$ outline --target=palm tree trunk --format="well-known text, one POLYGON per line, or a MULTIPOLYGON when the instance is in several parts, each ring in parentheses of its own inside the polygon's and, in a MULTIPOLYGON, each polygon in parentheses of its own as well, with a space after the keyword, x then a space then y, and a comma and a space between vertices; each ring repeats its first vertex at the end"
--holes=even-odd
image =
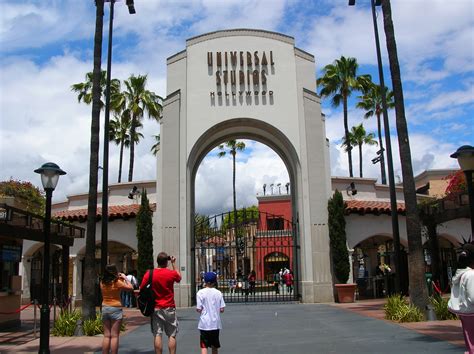
POLYGON ((130 132, 130 156, 129 169, 128 182, 131 182, 133 178, 134 158, 134 153, 135 143, 134 138, 136 130, 136 118, 134 115, 132 118, 130 132))
POLYGON ((386 178, 385 165, 384 150, 382 137, 381 124, 380 113, 377 113, 377 119, 378 133, 378 137, 381 154, 379 155, 380 157, 381 178, 381 182, 386 185, 387 183, 386 178))
POLYGON ((121 181, 122 170, 123 158, 124 143, 123 138, 120 145, 120 149, 119 166, 118 183, 122 182, 121 181))
POLYGON ((427 304, 428 298, 427 288, 425 283, 424 266, 424 259, 421 234, 421 226, 417 208, 416 192, 411 159, 411 155, 408 132, 407 123, 405 116, 403 92, 392 17, 390 0, 383 0, 382 5, 384 28, 391 73, 395 104, 396 120, 396 124, 399 143, 399 150, 402 170, 404 194, 406 214, 406 221, 409 255, 409 290, 411 302, 420 309, 424 310, 427 304))
POLYGON ((362 151, 362 143, 360 143, 359 145, 358 143, 359 151, 359 160, 360 164, 359 168, 360 172, 360 176, 362 179, 363 175, 363 168, 362 151))
POLYGON ((349 165, 349 173, 350 177, 353 177, 352 155, 351 150, 352 150, 352 146, 349 142, 349 138, 348 117, 347 98, 345 95, 343 98, 343 105, 344 121, 345 137, 347 144, 348 161, 349 165))
POLYGON ((97 278, 95 269, 96 227, 97 197, 99 144, 101 99, 101 89, 100 85, 101 71, 102 36, 104 5, 104 0, 96 0, 96 24, 94 42, 94 57, 92 97, 93 95, 92 108, 91 131, 90 156, 89 186, 88 201, 88 210, 86 240, 86 247, 84 265, 82 312, 84 319, 90 319, 95 318, 96 284, 97 278))

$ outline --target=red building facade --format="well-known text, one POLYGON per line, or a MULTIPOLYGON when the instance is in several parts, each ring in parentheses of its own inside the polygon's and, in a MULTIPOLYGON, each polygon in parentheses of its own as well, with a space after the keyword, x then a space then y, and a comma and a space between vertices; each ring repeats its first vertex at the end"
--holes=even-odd
POLYGON ((294 247, 291 199, 291 195, 279 195, 272 195, 258 196, 258 206, 260 218, 258 230, 255 239, 255 249, 256 254, 254 255, 257 277, 261 277, 268 281, 272 281, 276 273, 285 268, 289 269, 293 269, 293 245, 294 247))

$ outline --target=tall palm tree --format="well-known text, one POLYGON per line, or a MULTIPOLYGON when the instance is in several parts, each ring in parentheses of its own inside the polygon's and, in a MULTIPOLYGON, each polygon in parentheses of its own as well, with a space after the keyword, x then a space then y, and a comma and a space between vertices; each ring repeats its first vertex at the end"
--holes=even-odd
POLYGON ((410 300, 414 305, 423 310, 426 306, 428 302, 428 294, 424 276, 424 259, 421 232, 421 224, 417 209, 416 192, 411 159, 411 155, 407 124, 405 114, 403 92, 395 36, 391 11, 391 5, 389 0, 382 0, 382 8, 384 25, 384 29, 389 60, 395 104, 397 135, 398 133, 399 149, 403 179, 404 198, 405 202, 407 235, 409 252, 409 286, 410 300))
MULTIPOLYGON (((78 93, 78 102, 80 103, 81 101, 87 104, 91 104, 93 99, 93 72, 88 72, 85 76, 85 81, 71 85, 71 91, 78 93)), ((102 70, 100 74, 100 107, 101 111, 105 106, 105 102, 106 78, 106 71, 102 70)), ((111 79, 111 90, 112 94, 116 93, 120 91, 120 80, 116 79, 111 79)))
MULTIPOLYGON (((130 135, 134 137, 138 126, 145 114, 151 119, 155 119, 157 122, 161 117, 161 107, 162 98, 146 88, 147 84, 147 75, 132 75, 124 82, 126 89, 114 97, 113 96, 115 108, 123 110, 127 109, 130 111, 131 121, 130 135)), ((130 183, 133 178, 134 158, 135 146, 136 142, 132 140, 130 146, 130 162, 128 180, 130 183)))
MULTIPOLYGON (((382 184, 387 184, 385 167, 384 148, 382 137, 381 116, 383 112, 382 101, 381 86, 371 82, 364 91, 362 96, 358 96, 359 100, 357 104, 357 108, 364 109, 366 112, 364 116, 367 119, 375 115, 377 119, 378 137, 378 143, 381 151, 380 158, 381 180, 382 184)), ((393 92, 389 90, 385 87, 385 93, 387 108, 394 108, 393 92)))
POLYGON ((160 149, 160 134, 157 135, 153 135, 153 136, 155 139, 155 144, 151 147, 150 151, 152 152, 155 157, 160 149))
MULTIPOLYGON (((332 97, 331 101, 332 107, 339 107, 342 101, 343 106, 344 122, 345 137, 347 141, 349 140, 348 115, 348 98, 354 90, 360 90, 367 81, 371 80, 369 75, 357 76, 358 65, 356 58, 340 56, 342 57, 336 60, 331 64, 326 65, 323 69, 323 76, 317 79, 317 84, 323 86, 319 94, 323 97, 332 97)), ((352 148, 349 144, 347 152, 348 153, 349 173, 350 177, 353 177, 352 154, 352 148)))
POLYGON ((92 83, 92 106, 91 129, 90 155, 89 176, 88 210, 86 239, 86 245, 84 265, 83 299, 82 302, 82 313, 85 319, 90 319, 95 318, 96 314, 95 306, 96 296, 96 287, 97 275, 95 269, 95 254, 97 198, 98 170, 99 140, 100 127, 99 129, 101 104, 101 85, 100 87, 101 71, 102 37, 104 6, 104 0, 96 0, 96 18, 94 42, 94 53, 92 83))
MULTIPOLYGON (((125 110, 121 115, 115 114, 114 119, 110 121, 109 128, 109 140, 114 141, 116 145, 120 145, 119 170, 118 179, 118 183, 122 182, 121 181, 122 168, 123 158, 123 154, 124 148, 129 148, 131 140, 130 137, 130 133, 131 121, 129 111, 125 110)), ((144 137, 142 133, 136 131, 134 137, 133 142, 138 143, 140 139, 144 137)), ((139 123, 138 127, 142 127, 142 123, 139 123)))
POLYGON ((363 171, 362 148, 362 144, 373 145, 377 145, 377 141, 373 139, 375 137, 373 133, 367 133, 362 123, 358 125, 353 127, 352 126, 349 136, 349 145, 343 137, 343 145, 347 151, 348 146, 350 145, 354 147, 357 146, 359 151, 359 172, 361 179, 363 176, 363 171))
POLYGON ((236 177, 236 155, 238 151, 245 151, 245 143, 241 141, 230 140, 218 146, 221 151, 218 154, 219 157, 223 157, 228 153, 232 155, 233 163, 233 210, 235 214, 237 210, 236 205, 236 191, 235 187, 236 177))

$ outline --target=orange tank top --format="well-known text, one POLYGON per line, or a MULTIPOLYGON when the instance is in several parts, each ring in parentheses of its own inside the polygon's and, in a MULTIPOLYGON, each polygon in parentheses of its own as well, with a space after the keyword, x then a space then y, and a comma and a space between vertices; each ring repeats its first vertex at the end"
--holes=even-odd
POLYGON ((117 279, 117 280, 109 284, 104 284, 102 281, 100 285, 101 286, 102 298, 102 306, 121 307, 120 293, 121 289, 125 288, 126 286, 125 282, 121 279, 117 279))

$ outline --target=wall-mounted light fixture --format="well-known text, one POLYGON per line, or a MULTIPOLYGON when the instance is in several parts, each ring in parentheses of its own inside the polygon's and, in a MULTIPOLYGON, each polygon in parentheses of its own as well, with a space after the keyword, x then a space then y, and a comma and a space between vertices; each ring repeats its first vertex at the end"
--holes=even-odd
POLYGON ((135 199, 133 198, 141 193, 138 190, 137 186, 133 186, 133 187, 130 191, 128 197, 130 199, 135 199))
POLYGON ((357 194, 357 190, 355 186, 355 183, 353 182, 351 182, 349 186, 346 188, 346 192, 348 196, 349 196, 353 195, 352 196, 357 194))

